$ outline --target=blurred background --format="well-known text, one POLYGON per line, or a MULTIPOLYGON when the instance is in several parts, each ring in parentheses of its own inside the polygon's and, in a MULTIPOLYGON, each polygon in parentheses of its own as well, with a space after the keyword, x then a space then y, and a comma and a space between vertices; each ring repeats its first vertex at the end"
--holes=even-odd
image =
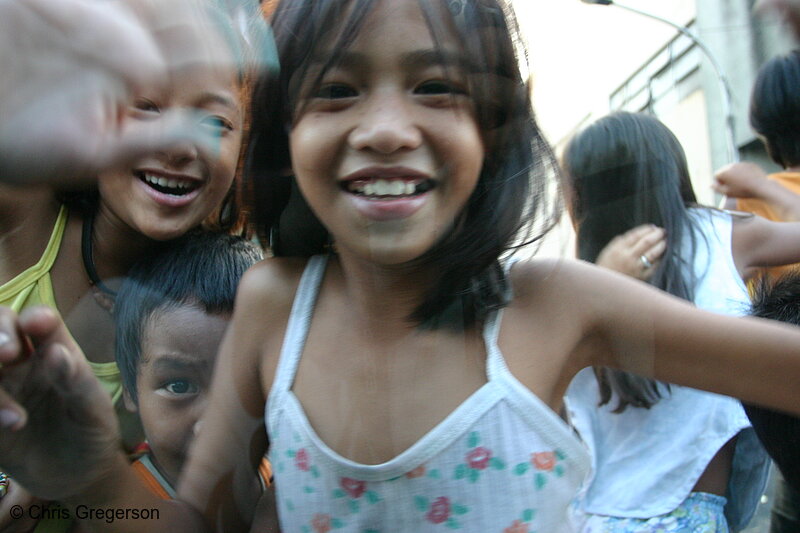
MULTIPOLYGON (((714 170, 737 159, 756 162, 768 171, 777 170, 749 126, 747 115, 750 91, 759 66, 770 57, 790 51, 794 43, 776 19, 754 15, 752 11, 754 0, 619 0, 514 0, 529 45, 534 102, 540 125, 558 153, 572 134, 583 126, 612 111, 647 111, 655 115, 677 135, 687 153, 695 190, 701 203, 718 206, 720 199, 711 189, 714 170)), ((571 226, 563 222, 539 253, 543 255, 573 256, 571 226)))
MULTIPOLYGON (((674 132, 685 149, 699 202, 717 206, 722 199, 710 188, 715 170, 738 159, 756 162, 769 172, 777 170, 748 124, 749 95, 758 69, 767 59, 793 49, 793 40, 777 20, 752 13, 753 0, 620 0, 515 0, 520 22, 528 40, 535 107, 539 123, 558 155, 570 136, 585 125, 614 110, 646 111, 655 115, 674 132)), ((566 213, 560 227, 549 236, 537 255, 574 257, 574 239, 566 213)), ((772 487, 768 487, 755 518, 743 533, 768 532, 772 487)))

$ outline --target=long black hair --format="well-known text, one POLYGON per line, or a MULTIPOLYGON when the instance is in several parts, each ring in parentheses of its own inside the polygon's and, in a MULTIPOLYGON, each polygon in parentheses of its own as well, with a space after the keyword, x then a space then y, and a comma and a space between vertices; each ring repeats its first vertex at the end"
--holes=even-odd
POLYGON ((775 163, 785 168, 800 165, 800 90, 800 50, 795 50, 785 55, 778 56, 765 63, 759 70, 751 95, 749 114, 749 119, 752 127, 763 139, 768 153, 775 163))
MULTIPOLYGON (((695 280, 691 264, 697 248, 697 239, 688 207, 698 205, 692 186, 684 150, 672 132, 654 117, 641 113, 617 112, 600 119, 577 134, 567 144, 562 159, 562 167, 570 199, 569 209, 576 227, 578 257, 594 263, 601 251, 615 237, 641 224, 653 224, 666 230, 666 250, 649 281, 650 284, 685 300, 693 301, 695 280)), ((648 408, 661 398, 665 386, 654 380, 607 368, 596 368, 601 394, 601 405, 609 402, 614 391, 619 402, 614 412, 621 412, 628 405, 648 408)))
MULTIPOLYGON (((415 262, 439 276, 426 297, 409 318, 417 324, 435 326, 444 323, 470 326, 482 320, 490 310, 506 305, 506 281, 499 259, 506 252, 522 244, 537 241, 556 221, 560 206, 554 193, 557 169, 552 151, 540 132, 533 115, 528 82, 520 72, 520 62, 527 59, 513 12, 506 0, 418 0, 435 44, 440 42, 455 28, 469 82, 469 92, 475 103, 476 117, 485 145, 485 159, 479 180, 457 224, 430 250, 415 262), (464 312, 450 322, 448 310, 461 303, 464 312)), ((324 72, 332 67, 357 37, 371 8, 380 0, 293 0, 281 2, 271 20, 281 63, 280 77, 264 76, 255 88, 247 171, 254 201, 253 212, 259 235, 270 237, 275 255, 310 255, 324 252, 327 239, 324 227, 313 217, 292 181, 288 134, 298 113, 303 113, 296 87, 309 79, 311 58, 326 61, 311 85, 318 85, 324 72)))

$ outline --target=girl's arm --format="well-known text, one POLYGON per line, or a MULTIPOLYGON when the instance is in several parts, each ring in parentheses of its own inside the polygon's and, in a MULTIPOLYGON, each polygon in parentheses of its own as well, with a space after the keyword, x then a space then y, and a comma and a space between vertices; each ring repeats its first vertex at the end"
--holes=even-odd
POLYGON ((800 414, 800 330, 794 327, 761 319, 723 316, 697 309, 684 301, 620 275, 582 263, 566 262, 559 267, 563 275, 554 275, 552 280, 563 302, 580 302, 579 308, 564 309, 579 323, 579 340, 572 355, 572 363, 581 366, 593 365, 608 366, 673 383, 736 397, 752 403, 800 414))
POLYGON ((775 181, 768 179, 767 174, 757 165, 746 161, 725 166, 715 174, 714 190, 728 197, 739 198, 754 198, 762 201, 772 206, 779 214, 782 220, 789 221, 800 221, 800 196, 775 181))
POLYGON ((782 265, 800 262, 800 222, 773 222, 758 216, 740 218, 734 216, 732 234, 732 252, 735 264, 743 279, 748 279, 761 267, 782 265))

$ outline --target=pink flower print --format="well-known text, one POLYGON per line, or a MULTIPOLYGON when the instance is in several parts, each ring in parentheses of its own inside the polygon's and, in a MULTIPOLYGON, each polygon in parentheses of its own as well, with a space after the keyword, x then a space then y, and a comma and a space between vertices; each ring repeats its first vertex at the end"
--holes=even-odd
POLYGON ((445 522, 450 516, 450 502, 448 498, 443 496, 435 499, 429 511, 426 515, 426 519, 431 523, 438 524, 445 522))
POLYGON ((426 472, 426 468, 424 464, 423 464, 406 473, 406 477, 410 479, 417 478, 424 476, 426 472))
POLYGON ((331 521, 330 516, 323 514, 315 514, 312 520, 312 526, 315 532, 316 533, 328 533, 331 529, 331 521))
POLYGON ((503 530, 503 533, 528 533, 529 531, 527 524, 519 520, 515 520, 511 525, 503 530))
POLYGON ((360 498, 366 490, 366 482, 363 481, 345 477, 340 479, 340 485, 342 488, 351 498, 356 499, 360 498))
POLYGON ((490 450, 484 447, 476 447, 467 454, 466 459, 468 466, 473 469, 480 470, 487 468, 492 455, 490 450))
POLYGON ((306 472, 310 470, 310 460, 307 452, 304 448, 297 451, 295 455, 295 464, 299 470, 306 472))
POLYGON ((537 470, 552 471, 556 464, 556 456, 554 452, 539 452, 531 454, 531 463, 537 470))

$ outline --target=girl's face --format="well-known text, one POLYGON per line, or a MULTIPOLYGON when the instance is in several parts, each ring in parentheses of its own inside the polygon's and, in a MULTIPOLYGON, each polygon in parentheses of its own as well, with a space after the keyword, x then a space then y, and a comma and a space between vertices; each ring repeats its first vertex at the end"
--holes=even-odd
MULTIPOLYGON (((315 79, 315 66, 299 88, 302 96, 290 135, 291 156, 296 179, 309 204, 334 237, 340 253, 351 252, 382 264, 399 264, 415 259, 427 251, 454 225, 476 185, 483 164, 484 148, 466 81, 466 74, 461 70, 457 40, 454 35, 440 43, 441 55, 437 52, 417 0, 382 0, 374 7, 355 41, 344 53, 340 61, 323 75, 321 88, 314 94, 306 94, 315 79), (440 57, 451 58, 442 66, 440 57)), ((317 58, 322 65, 327 59, 317 58)))
POLYGON ((120 169, 100 174, 98 181, 102 210, 114 219, 148 237, 157 240, 168 240, 179 236, 199 224, 221 203, 232 184, 236 170, 242 138, 242 114, 239 97, 239 86, 234 72, 216 68, 189 66, 174 76, 169 88, 159 92, 145 92, 135 101, 126 120, 126 128, 148 127, 159 121, 167 127, 178 113, 185 113, 196 127, 219 140, 218 150, 212 153, 194 143, 188 142, 167 147, 137 161, 133 168, 120 169))

